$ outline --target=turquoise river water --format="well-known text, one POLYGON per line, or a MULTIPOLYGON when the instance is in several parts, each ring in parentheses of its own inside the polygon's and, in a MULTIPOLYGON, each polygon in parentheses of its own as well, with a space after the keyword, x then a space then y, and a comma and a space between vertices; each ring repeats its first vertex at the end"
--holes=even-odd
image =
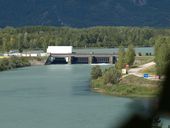
POLYGON ((0 73, 0 127, 3 128, 109 128, 113 125, 113 128, 117 128, 117 125, 124 120, 126 116, 133 112, 135 107, 129 107, 133 100, 128 98, 124 98, 109 96, 102 95, 91 91, 89 87, 90 77, 90 73, 91 65, 51 65, 49 66, 29 67, 0 73))

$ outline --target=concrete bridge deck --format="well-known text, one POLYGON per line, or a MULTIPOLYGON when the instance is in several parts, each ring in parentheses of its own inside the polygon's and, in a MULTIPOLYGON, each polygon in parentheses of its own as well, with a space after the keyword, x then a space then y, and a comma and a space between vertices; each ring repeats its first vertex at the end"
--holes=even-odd
POLYGON ((113 53, 115 54, 107 53, 74 53, 70 54, 49 54, 52 56, 58 56, 65 57, 72 56, 76 57, 83 56, 105 56, 103 57, 108 56, 117 56, 117 54, 113 53))

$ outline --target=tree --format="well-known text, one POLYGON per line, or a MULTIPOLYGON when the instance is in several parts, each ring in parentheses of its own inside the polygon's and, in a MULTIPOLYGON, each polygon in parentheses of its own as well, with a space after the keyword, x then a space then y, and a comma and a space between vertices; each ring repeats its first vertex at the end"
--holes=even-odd
POLYGON ((91 71, 91 75, 92 79, 96 79, 102 76, 102 71, 100 67, 101 66, 96 65, 98 66, 94 66, 91 71))
POLYGON ((108 71, 107 69, 103 75, 105 85, 106 84, 115 84, 119 82, 121 75, 120 71, 113 67, 109 68, 108 71))
POLYGON ((135 60, 135 53, 134 46, 131 44, 130 44, 127 49, 125 57, 125 61, 127 65, 128 64, 130 66, 132 66, 135 60))
POLYGON ((118 53, 118 60, 115 66, 117 68, 115 69, 120 69, 120 71, 123 67, 124 69, 125 61, 125 50, 123 46, 120 46, 118 53))
POLYGON ((170 58, 169 60, 170 56, 170 43, 169 45, 170 38, 168 37, 161 37, 156 41, 155 48, 155 60, 156 64, 157 74, 160 75, 160 76, 165 74, 165 70, 168 64, 170 64, 170 58))
POLYGON ((28 47, 29 49, 28 37, 28 33, 26 31, 23 35, 23 47, 27 49, 28 47))

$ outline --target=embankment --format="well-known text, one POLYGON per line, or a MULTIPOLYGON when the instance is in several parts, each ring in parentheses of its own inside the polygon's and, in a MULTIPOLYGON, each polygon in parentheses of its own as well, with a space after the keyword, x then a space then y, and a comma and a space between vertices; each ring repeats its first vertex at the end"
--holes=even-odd
POLYGON ((0 71, 3 71, 12 69, 24 67, 28 66, 32 66, 31 65, 29 61, 29 59, 22 57, 10 57, 8 58, 4 58, 0 59, 0 71))
POLYGON ((94 91, 105 94, 110 95, 122 96, 133 97, 152 97, 158 95, 161 88, 160 83, 161 85, 160 81, 155 81, 149 80, 142 78, 137 77, 137 76, 130 75, 125 78, 122 79, 119 83, 115 84, 105 84, 103 78, 101 77, 95 80, 92 80, 91 83, 91 87, 94 91))
POLYGON ((45 57, 8 57, 6 58, 1 58, 0 61, 0 71, 4 71, 13 69, 18 68, 30 66, 37 66, 44 65, 45 62, 47 58, 45 57))

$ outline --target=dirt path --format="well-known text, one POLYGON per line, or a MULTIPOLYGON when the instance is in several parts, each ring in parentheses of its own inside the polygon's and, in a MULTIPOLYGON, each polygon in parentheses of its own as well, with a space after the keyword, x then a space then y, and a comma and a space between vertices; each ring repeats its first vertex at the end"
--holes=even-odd
MULTIPOLYGON (((139 77, 143 77, 143 75, 144 74, 140 73, 140 71, 145 69, 151 66, 154 66, 155 64, 155 62, 151 62, 140 66, 138 68, 134 68, 130 69, 129 68, 128 75, 134 75, 139 77)), ((150 76, 148 79, 156 80, 155 76, 150 76)))

